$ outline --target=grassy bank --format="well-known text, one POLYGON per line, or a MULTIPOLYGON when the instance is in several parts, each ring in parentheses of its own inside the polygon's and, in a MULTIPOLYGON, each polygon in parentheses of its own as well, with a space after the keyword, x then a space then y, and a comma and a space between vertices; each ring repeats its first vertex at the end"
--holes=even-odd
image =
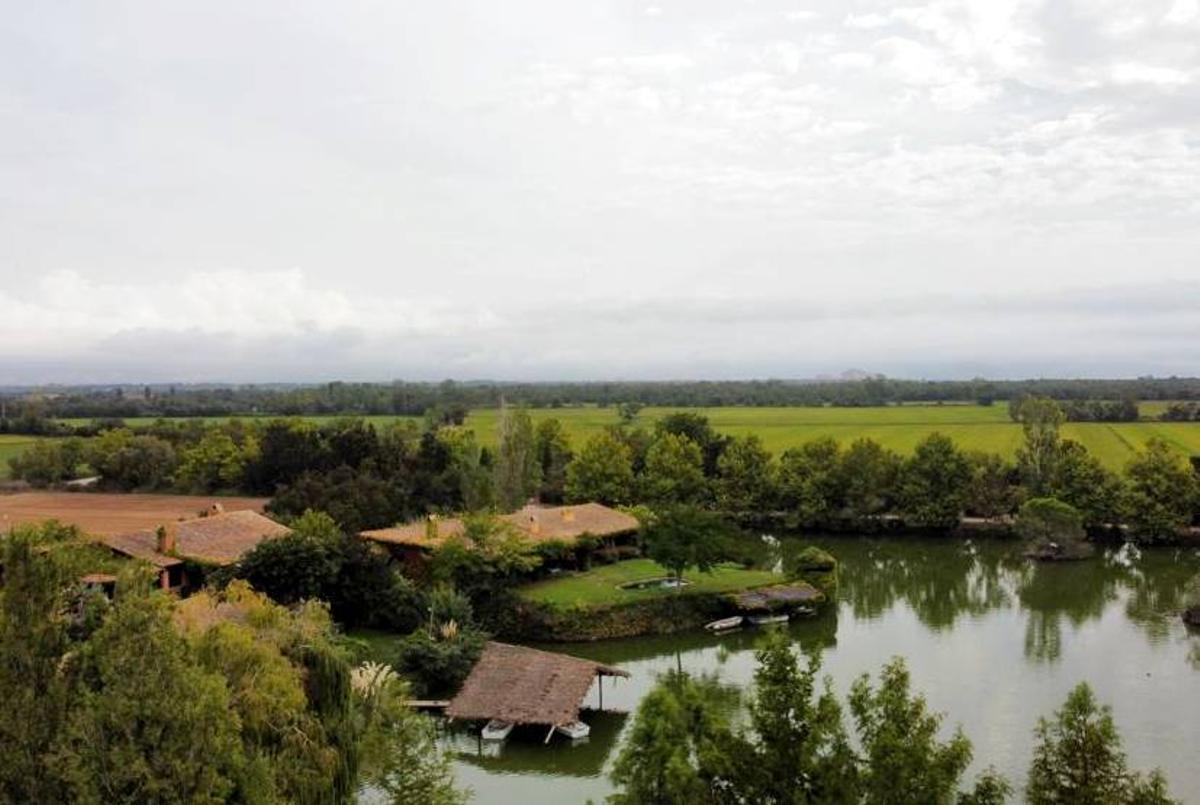
POLYGON ((688 583, 681 592, 671 589, 621 589, 622 584, 670 576, 670 572, 650 559, 633 559, 595 568, 586 572, 569 574, 537 582, 521 588, 518 594, 525 600, 559 609, 613 605, 673 596, 728 592, 771 584, 780 581, 779 575, 763 570, 748 570, 738 565, 727 564, 716 567, 711 573, 689 572, 683 577, 688 583))

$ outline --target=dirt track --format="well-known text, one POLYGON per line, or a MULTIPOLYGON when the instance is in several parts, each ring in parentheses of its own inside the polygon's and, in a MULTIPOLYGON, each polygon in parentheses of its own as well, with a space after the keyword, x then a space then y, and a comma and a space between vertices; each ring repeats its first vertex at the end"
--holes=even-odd
POLYGON ((91 535, 109 535, 154 528, 161 524, 195 516, 215 502, 219 502, 226 511, 245 510, 263 511, 267 498, 190 496, 182 495, 73 493, 67 492, 27 492, 0 496, 0 533, 5 533, 14 525, 54 519, 77 526, 91 535))

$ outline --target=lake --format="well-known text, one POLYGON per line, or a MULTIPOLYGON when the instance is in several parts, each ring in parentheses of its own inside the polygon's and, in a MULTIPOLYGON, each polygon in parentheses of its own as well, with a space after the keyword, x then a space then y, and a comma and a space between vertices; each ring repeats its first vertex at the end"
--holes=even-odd
MULTIPOLYGON (((992 764, 1020 790, 1031 755, 1035 721, 1059 707, 1074 684, 1088 680, 1102 702, 1111 705, 1132 767, 1146 770, 1157 765, 1167 773, 1175 797, 1200 802, 1200 766, 1194 759, 1200 736, 1200 633, 1189 633, 1178 616, 1186 584, 1200 569, 1200 551, 1184 550, 1115 551, 1077 563, 1036 564, 1021 558, 1016 544, 998 541, 967 542, 889 537, 817 540, 843 562, 837 603, 815 619, 783 626, 801 648, 822 648, 825 668, 843 701, 853 679, 867 671, 873 675, 896 654, 907 658, 915 689, 924 693, 933 709, 946 713, 945 734, 960 724, 974 745, 975 759, 970 775, 992 764)), ((478 803, 600 802, 612 789, 607 776, 636 706, 661 673, 678 665, 691 672, 715 673, 728 684, 745 688, 753 677, 756 630, 745 630, 721 637, 698 633, 581 644, 561 644, 545 647, 618 665, 631 673, 632 679, 604 680, 604 706, 630 713, 584 713, 593 730, 589 739, 574 746, 559 736, 543 747, 543 731, 518 733, 501 747, 481 744, 472 733, 449 733, 444 740, 455 753, 458 784, 471 787, 478 803)), ((588 704, 598 704, 594 686, 588 704)))

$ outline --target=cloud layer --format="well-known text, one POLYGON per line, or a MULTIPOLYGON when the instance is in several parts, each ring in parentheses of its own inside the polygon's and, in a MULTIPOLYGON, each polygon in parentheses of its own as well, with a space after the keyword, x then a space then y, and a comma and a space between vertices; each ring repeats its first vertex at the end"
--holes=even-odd
POLYGON ((195 15, 145 2, 31 8, 0 23, 0 382, 322 378, 799 376, 856 366, 898 375, 1200 373, 1200 265, 1200 0, 979 0, 920 4, 722 1, 458 4, 211 4, 195 15))

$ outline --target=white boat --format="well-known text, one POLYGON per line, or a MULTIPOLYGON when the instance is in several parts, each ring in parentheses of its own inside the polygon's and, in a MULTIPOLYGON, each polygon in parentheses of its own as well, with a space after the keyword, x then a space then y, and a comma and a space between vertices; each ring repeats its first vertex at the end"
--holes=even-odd
POLYGON ((776 615, 762 615, 750 616, 748 619, 750 623, 757 626, 787 622, 790 617, 786 614, 778 614, 776 615))
POLYGON ((486 724, 482 731, 482 739, 489 741, 501 741, 505 740, 514 728, 514 723, 497 719, 493 719, 486 724))
POLYGON ((739 628, 743 623, 744 618, 741 616, 733 616, 713 621, 705 625, 705 629, 712 632, 721 632, 739 628))
POLYGON ((557 731, 570 739, 575 740, 585 738, 590 734, 590 726, 581 721, 575 721, 565 724, 561 724, 556 727, 557 731))

